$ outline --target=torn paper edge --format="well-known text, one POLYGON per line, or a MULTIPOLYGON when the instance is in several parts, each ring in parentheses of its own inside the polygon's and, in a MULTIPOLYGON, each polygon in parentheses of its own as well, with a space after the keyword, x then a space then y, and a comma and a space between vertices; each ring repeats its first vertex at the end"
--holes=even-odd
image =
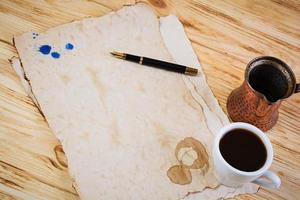
MULTIPOLYGON (((187 37, 182 24, 177 17, 173 15, 168 16, 159 18, 161 35, 167 49, 171 56, 177 63, 190 66, 197 67, 200 72, 200 76, 207 85, 206 91, 213 97, 210 105, 207 105, 208 109, 217 111, 215 113, 223 126, 230 123, 227 117, 221 108, 221 107, 210 88, 208 86, 205 75, 198 60, 197 56, 194 51, 192 47, 191 43, 187 37), (187 60, 190 63, 186 63, 187 60), (180 38, 180 40, 177 39, 180 38)), ((256 193, 259 187, 256 184, 248 183, 239 188, 232 188, 221 185, 214 189, 210 188, 205 188, 204 190, 200 191, 189 192, 182 200, 203 199, 208 199, 231 198, 237 195, 241 194, 252 193, 256 193), (224 193, 226 193, 224 197, 224 193)), ((185 81, 189 80, 193 84, 194 80, 200 77, 189 78, 184 76, 185 81)), ((208 115, 206 118, 209 119, 208 115)), ((215 124, 214 122, 210 124, 215 124)), ((210 128, 213 129, 213 127, 210 128)))
POLYGON ((28 96, 32 99, 34 103, 37 107, 42 115, 45 117, 37 100, 33 93, 30 83, 29 79, 27 78, 23 67, 21 62, 19 58, 15 57, 12 57, 9 61, 12 67, 15 71, 19 78, 24 89, 28 96))

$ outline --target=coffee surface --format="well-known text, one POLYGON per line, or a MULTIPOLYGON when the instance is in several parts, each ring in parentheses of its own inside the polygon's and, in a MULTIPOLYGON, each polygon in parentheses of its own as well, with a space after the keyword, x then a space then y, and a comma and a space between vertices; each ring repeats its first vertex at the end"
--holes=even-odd
POLYGON ((257 66, 250 72, 249 77, 249 82, 252 88, 257 91, 265 95, 265 96, 269 101, 274 102, 284 97, 288 89, 288 83, 287 79, 282 72, 278 69, 271 65, 264 64, 262 65, 257 66))
POLYGON ((263 166, 265 162, 267 157, 267 153, 266 148, 261 139, 251 132, 247 130, 243 129, 234 129, 229 132, 221 138, 219 146, 221 154, 228 164, 229 164, 233 167, 239 170, 249 172, 255 171, 259 169, 263 166))

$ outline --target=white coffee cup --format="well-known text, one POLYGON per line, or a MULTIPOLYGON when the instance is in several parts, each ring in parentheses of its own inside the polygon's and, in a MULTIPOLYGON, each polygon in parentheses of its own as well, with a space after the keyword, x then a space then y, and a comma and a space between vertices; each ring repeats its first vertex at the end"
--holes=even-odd
POLYGON ((261 130, 256 127, 252 125, 247 123, 238 122, 236 123, 232 123, 222 128, 218 133, 214 140, 213 146, 212 153, 215 169, 215 173, 217 178, 219 182, 227 186, 234 187, 239 187, 245 183, 252 182, 264 187, 269 188, 279 188, 281 183, 280 179, 277 175, 270 171, 268 171, 273 159, 273 149, 270 141, 266 135, 261 130), (228 163, 226 161, 222 156, 220 151, 219 144, 221 139, 225 135, 230 131, 236 129, 245 129, 251 132, 259 137, 265 146, 267 151, 267 157, 265 162, 263 166, 258 170, 249 172, 240 170, 235 168, 228 163))

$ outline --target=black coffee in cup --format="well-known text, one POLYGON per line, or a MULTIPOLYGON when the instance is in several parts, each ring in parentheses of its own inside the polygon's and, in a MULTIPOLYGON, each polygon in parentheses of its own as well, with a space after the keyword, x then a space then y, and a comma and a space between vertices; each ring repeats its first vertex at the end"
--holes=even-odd
POLYGON ((229 164, 233 167, 239 170, 249 172, 255 171, 261 168, 265 164, 267 157, 267 151, 265 145, 257 135, 248 130, 242 129, 233 129, 224 135, 221 139, 219 144, 219 148, 222 156, 228 164, 229 164))

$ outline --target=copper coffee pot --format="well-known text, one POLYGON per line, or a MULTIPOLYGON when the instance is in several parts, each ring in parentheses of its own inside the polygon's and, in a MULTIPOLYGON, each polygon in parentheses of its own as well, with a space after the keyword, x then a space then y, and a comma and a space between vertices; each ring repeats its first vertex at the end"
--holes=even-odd
POLYGON ((296 79, 294 73, 288 65, 282 61, 276 58, 268 56, 264 56, 253 59, 247 66, 245 73, 245 80, 240 87, 232 91, 227 100, 227 108, 230 118, 234 121, 246 122, 254 125, 264 131, 271 129, 276 123, 279 115, 278 110, 283 99, 287 98, 294 93, 300 92, 300 84, 296 84, 296 79))

